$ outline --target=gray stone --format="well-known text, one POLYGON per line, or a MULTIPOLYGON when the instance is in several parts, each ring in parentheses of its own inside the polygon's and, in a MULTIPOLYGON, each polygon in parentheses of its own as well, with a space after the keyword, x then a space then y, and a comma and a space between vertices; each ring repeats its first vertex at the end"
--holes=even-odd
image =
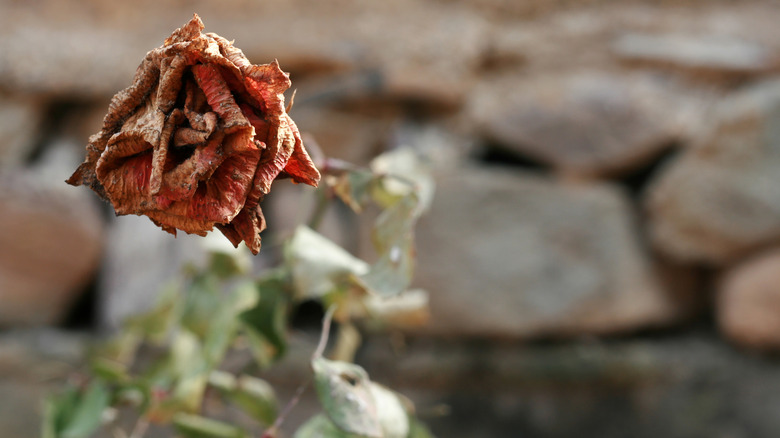
POLYGON ((53 331, 6 331, 0 337, 0 401, 0 436, 20 438, 32 438, 41 436, 42 408, 46 398, 60 389, 63 382, 77 370, 77 365, 81 363, 86 349, 86 342, 83 336, 53 331))
POLYGON ((128 85, 137 66, 149 50, 159 46, 172 31, 189 20, 192 11, 197 11, 205 23, 207 32, 215 32, 235 41, 253 63, 265 63, 278 59, 283 70, 293 72, 293 80, 310 74, 359 69, 377 69, 384 81, 379 98, 434 101, 443 106, 450 106, 465 95, 464 81, 471 77, 481 50, 479 39, 488 26, 486 21, 463 10, 433 3, 407 0, 367 4, 356 1, 339 2, 338 6, 317 2, 276 2, 264 4, 239 0, 229 0, 218 3, 197 1, 185 11, 178 5, 145 0, 131 4, 117 0, 89 2, 89 7, 76 0, 45 0, 39 4, 14 3, 5 5, 0 24, 4 30, 0 45, 0 85, 32 92, 88 96, 111 95, 128 85))
POLYGON ((449 335, 474 335, 513 338, 617 333, 670 323, 679 316, 674 298, 667 295, 653 274, 651 265, 638 243, 629 205, 621 191, 607 185, 563 185, 545 178, 525 173, 513 174, 502 170, 468 168, 439 178, 431 211, 421 219, 417 233, 418 266, 414 284, 430 292, 431 323, 424 331, 449 335))
POLYGON ((608 74, 588 71, 562 75, 542 75, 529 78, 513 75, 485 82, 476 92, 470 106, 470 112, 485 135, 518 155, 540 161, 568 174, 589 175, 602 175, 629 170, 645 164, 669 146, 677 132, 681 115, 680 108, 664 84, 645 76, 608 74))
POLYGON ((0 93, 0 168, 7 168, 21 165, 31 155, 39 128, 42 105, 38 100, 20 96, 11 96, 0 93))
POLYGON ((209 251, 215 249, 246 260, 250 264, 263 264, 265 257, 255 257, 249 261, 248 249, 242 245, 236 250, 218 230, 212 231, 205 237, 178 232, 176 236, 166 233, 150 221, 147 217, 129 215, 118 217, 110 224, 107 237, 108 242, 99 283, 99 322, 104 328, 115 329, 128 317, 149 310, 166 287, 180 283, 183 277, 185 266, 192 265, 202 269, 208 262, 209 251))
POLYGON ((651 339, 626 339, 607 342, 589 342, 519 345, 515 343, 460 343, 438 339, 407 339, 402 349, 395 348, 392 339, 371 339, 357 358, 373 378, 410 397, 436 436, 564 438, 585 436, 655 438, 659 437, 722 438, 774 437, 780 427, 780 419, 776 414, 780 401, 780 370, 774 360, 743 355, 710 334, 689 334, 651 339), (434 415, 445 406, 445 414, 434 415))
POLYGON ((648 191, 646 202, 650 220, 650 228, 654 243, 661 251, 680 260, 721 264, 764 245, 780 236, 780 162, 780 80, 757 85, 721 102, 712 116, 708 132, 658 175, 648 191))
POLYGON ((302 132, 312 135, 326 157, 345 160, 358 165, 365 165, 375 156, 381 152, 383 144, 387 139, 393 123, 393 119, 388 118, 368 117, 357 114, 347 114, 317 105, 302 106, 292 109, 291 115, 302 132))
POLYGON ((613 49, 617 56, 628 61, 674 68, 688 72, 741 77, 752 76, 776 70, 780 67, 780 58, 768 47, 742 39, 718 35, 652 34, 626 33, 617 38, 613 44, 613 49))
POLYGON ((780 251, 775 250, 749 260, 730 270, 720 285, 716 312, 719 325, 724 334, 738 344, 746 347, 764 350, 780 350, 780 251))
POLYGON ((59 322, 71 305, 92 279, 99 266, 104 240, 104 225, 94 199, 77 189, 64 184, 59 164, 68 163, 68 159, 61 156, 58 164, 43 165, 33 169, 9 171, 0 174, 0 186, 4 187, 0 194, 0 304, 0 326, 50 324, 59 322))

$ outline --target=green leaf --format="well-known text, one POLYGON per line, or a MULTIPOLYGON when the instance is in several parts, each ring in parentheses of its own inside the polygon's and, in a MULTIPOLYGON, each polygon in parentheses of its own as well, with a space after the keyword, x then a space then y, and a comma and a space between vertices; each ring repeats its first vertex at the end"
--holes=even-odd
POLYGON ((182 285, 180 281, 172 281, 163 287, 155 305, 149 312, 129 318, 125 323, 122 334, 107 345, 104 355, 110 358, 127 363, 133 358, 135 350, 145 337, 157 342, 162 342, 167 335, 178 316, 179 303, 181 299, 182 285))
POLYGON ((278 405, 274 390, 266 381, 247 375, 243 375, 238 378, 227 372, 214 370, 209 374, 209 383, 212 387, 216 388, 228 399, 264 425, 271 425, 277 416, 278 405))
MULTIPOLYGON (((288 295, 288 281, 285 274, 278 271, 257 281, 254 287, 257 298, 254 306, 244 311, 240 317, 246 330, 251 330, 255 336, 259 335, 274 347, 273 358, 283 355, 286 350, 286 322, 289 303, 288 295)), ((250 342, 257 342, 257 339, 250 339, 250 342)))
POLYGON ((209 366, 214 367, 221 363, 230 345, 234 339, 238 328, 241 322, 240 315, 252 308, 258 303, 258 295, 254 282, 248 281, 238 285, 228 295, 223 297, 220 303, 213 311, 208 323, 209 327, 203 342, 204 355, 209 366))
POLYGON ((319 414, 311 418, 296 431, 293 438, 364 438, 363 436, 349 433, 343 431, 333 424, 329 418, 323 414, 319 414))
POLYGON ((227 279, 239 275, 247 273, 250 269, 244 261, 230 254, 219 252, 211 252, 208 270, 219 278, 227 279))
POLYGON ((237 380, 234 375, 228 372, 219 370, 214 370, 209 373, 208 381, 209 385, 217 389, 224 394, 228 394, 236 390, 237 386, 237 380))
POLYGON ((171 355, 170 370, 176 378, 176 382, 171 394, 174 404, 179 405, 191 411, 196 411, 201 403, 207 382, 209 370, 201 345, 195 335, 185 330, 180 330, 173 339, 171 349, 171 355))
POLYGON ((243 332, 244 332, 243 340, 245 340, 253 359, 260 368, 266 368, 272 364, 274 360, 282 356, 281 355, 280 350, 269 342, 267 339, 254 329, 245 325, 243 332))
POLYGON ((326 413, 336 426, 346 432, 374 438, 379 438, 383 437, 378 411, 371 392, 369 376, 359 365, 344 362, 332 361, 320 357, 312 359, 312 365, 315 377, 315 385, 320 400, 326 413))
POLYGON ((59 438, 62 431, 66 427, 78 405, 79 401, 80 395, 76 388, 69 386, 60 393, 49 397, 45 400, 42 436, 44 438, 59 438))
POLYGON ((368 264, 352 255, 341 247, 307 227, 299 226, 286 248, 286 259, 292 269, 292 275, 295 294, 297 299, 314 298, 319 298, 333 291, 341 288, 351 277, 365 274, 369 269, 368 264))
POLYGON ((435 438, 426 425, 421 422, 415 418, 410 418, 410 431, 406 438, 435 438))
POLYGON ((69 417, 65 426, 61 431, 57 438, 86 438, 96 431, 101 424, 104 410, 107 408, 110 400, 110 395, 108 390, 101 380, 93 380, 79 398, 78 402, 69 417))
POLYGON ((269 425, 273 423, 277 416, 278 412, 278 405, 274 390, 265 380, 246 375, 241 375, 238 380, 238 387, 233 393, 231 399, 246 412, 265 425, 269 425))
POLYGON ((244 438, 248 436, 241 429, 226 423, 196 415, 183 413, 178 413, 173 418, 173 423, 178 432, 185 437, 190 438, 244 438))
POLYGON ((129 380, 129 376, 127 372, 127 367, 122 362, 114 361, 104 358, 96 358, 92 363, 92 369, 95 374, 109 382, 120 383, 125 382, 129 380))
POLYGON ((224 279, 247 273, 251 270, 252 263, 249 252, 245 246, 233 247, 223 236, 210 233, 204 238, 200 240, 203 247, 208 250, 210 256, 207 271, 212 274, 224 279))
POLYGON ((192 281, 181 298, 183 299, 183 307, 181 317, 181 323, 184 328, 195 334, 201 339, 205 338, 210 329, 214 312, 219 308, 224 297, 221 295, 220 285, 216 276, 205 273, 196 276, 192 281))

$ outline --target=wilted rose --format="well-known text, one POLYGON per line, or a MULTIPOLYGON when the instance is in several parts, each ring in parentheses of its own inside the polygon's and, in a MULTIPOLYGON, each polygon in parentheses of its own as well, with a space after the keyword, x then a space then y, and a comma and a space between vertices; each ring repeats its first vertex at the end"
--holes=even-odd
POLYGON ((243 239, 254 254, 260 250, 260 233, 266 226, 259 204, 275 179, 290 177, 296 182, 316 186, 321 177, 303 146, 299 131, 285 109, 283 92, 291 86, 288 75, 280 70, 278 64, 252 65, 242 52, 225 39, 213 33, 202 34, 203 24, 196 14, 191 21, 171 35, 162 46, 149 52, 138 69, 131 86, 114 96, 100 132, 90 137, 85 160, 67 182, 73 185, 86 185, 112 203, 118 215, 132 214, 145 215, 164 230, 175 234, 177 229, 202 236, 216 226, 236 247, 243 239))

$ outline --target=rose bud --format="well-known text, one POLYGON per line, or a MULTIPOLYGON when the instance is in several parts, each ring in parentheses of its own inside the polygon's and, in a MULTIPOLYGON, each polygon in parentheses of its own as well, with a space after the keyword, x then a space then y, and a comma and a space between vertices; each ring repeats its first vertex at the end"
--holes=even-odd
POLYGON ((132 85, 115 95, 110 104, 101 131, 90 137, 85 160, 67 181, 71 185, 86 185, 114 206, 117 215, 134 214, 147 216, 162 229, 175 235, 177 230, 203 236, 215 226, 236 246, 243 240, 255 255, 262 244, 259 234, 266 226, 259 204, 277 178, 290 178, 295 182, 317 186, 320 176, 303 145, 299 131, 285 109, 283 92, 291 86, 288 74, 281 71, 277 62, 254 66, 232 43, 213 33, 202 34, 203 24, 196 14, 191 21, 171 35, 162 46, 149 52, 137 70, 132 85))

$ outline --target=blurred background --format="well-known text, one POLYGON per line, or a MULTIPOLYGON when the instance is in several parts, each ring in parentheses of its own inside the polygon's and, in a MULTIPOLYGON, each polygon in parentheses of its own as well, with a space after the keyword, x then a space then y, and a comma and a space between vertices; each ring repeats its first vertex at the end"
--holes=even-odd
MULTIPOLYGON (((80 364, 91 339, 114 329, 124 317, 148 307, 165 281, 178 273, 183 263, 201 261, 206 251, 201 239, 163 234, 144 217, 118 217, 90 191, 63 183, 83 158, 88 136, 98 131, 111 95, 128 85, 141 58, 197 12, 209 30, 234 41, 254 64, 278 60, 298 89, 291 115, 327 155, 364 165, 379 153, 404 145, 422 150, 433 163, 437 188, 433 206, 417 228, 418 264, 414 285, 430 292, 430 323, 403 334, 377 333, 369 336, 355 359, 377 380, 410 397, 438 437, 775 437, 780 425, 780 299, 780 7, 772 1, 621 1, 505 0, 287 1, 234 0, 210 1, 1 0, 0 5, 0 437, 37 437, 41 399, 80 364)), ((270 226, 255 268, 270 267, 279 256, 275 242, 292 230, 308 197, 304 188, 280 183, 264 206, 270 226)), ((364 224, 334 216, 325 221, 325 233, 358 255, 366 248, 364 224)), ((268 380, 293 389, 305 378, 311 342, 268 380)), ((305 419, 316 401, 302 402, 296 414, 305 419)), ((300 320, 318 312, 302 308, 300 320)))

